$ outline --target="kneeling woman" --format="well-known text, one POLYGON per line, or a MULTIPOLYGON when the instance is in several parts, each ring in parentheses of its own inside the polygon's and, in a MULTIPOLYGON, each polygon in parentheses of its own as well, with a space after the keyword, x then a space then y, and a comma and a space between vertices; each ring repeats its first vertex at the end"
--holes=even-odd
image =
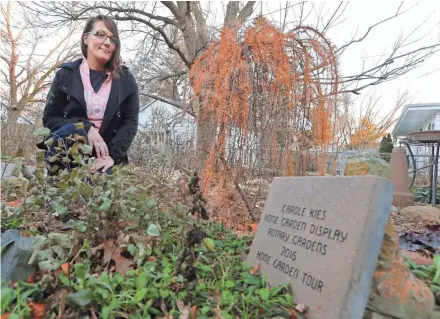
POLYGON ((56 141, 52 145, 47 147, 41 142, 38 147, 46 149, 46 160, 51 167, 49 175, 56 174, 59 170, 71 166, 59 160, 48 162, 49 158, 57 154, 55 148, 58 144, 57 140, 62 139, 65 146, 71 145, 67 137, 77 134, 86 138, 87 142, 93 149, 93 154, 96 158, 91 170, 106 172, 111 171, 111 166, 128 163, 127 152, 137 132, 139 107, 139 95, 137 85, 133 76, 126 67, 122 65, 120 57, 121 50, 117 26, 113 20, 108 17, 100 15, 87 20, 81 39, 81 50, 84 58, 61 65, 55 76, 47 100, 43 116, 43 125, 51 130, 50 136, 56 141), (75 126, 78 122, 84 124, 75 126), (53 169, 56 164, 59 169, 53 169))

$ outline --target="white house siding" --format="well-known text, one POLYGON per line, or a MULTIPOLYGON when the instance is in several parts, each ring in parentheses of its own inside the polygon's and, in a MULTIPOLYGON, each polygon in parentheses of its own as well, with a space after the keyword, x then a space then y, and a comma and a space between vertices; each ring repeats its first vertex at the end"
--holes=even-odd
MULTIPOLYGON (((432 146, 420 145, 412 145, 411 148, 416 160, 416 167, 419 168, 429 165, 431 161, 432 150, 432 146)), ((440 130, 440 113, 435 114, 437 115, 431 117, 430 119, 425 122, 422 128, 423 131, 432 130, 440 130)), ((428 169, 424 169, 420 171, 423 172, 428 177, 428 169)), ((439 170, 439 176, 440 174, 440 168, 439 170)))
POLYGON ((434 130, 440 130, 440 113, 437 113, 435 119, 435 125, 434 130))
POLYGON ((433 116, 423 124, 422 129, 423 131, 432 130, 440 130, 440 113, 438 113, 434 116, 433 116))
POLYGON ((195 124, 194 120, 190 115, 186 115, 178 121, 167 127, 154 123, 153 114, 153 110, 158 108, 162 109, 171 116, 181 116, 182 112, 183 111, 174 106, 160 101, 155 101, 147 107, 144 106, 139 114, 139 131, 146 130, 151 132, 151 138, 146 142, 157 147, 158 146, 165 146, 174 143, 182 144, 181 147, 188 146, 194 138, 195 130, 195 124))
MULTIPOLYGON (((430 164, 431 160, 432 150, 432 146, 427 146, 422 144, 420 145, 411 145, 410 147, 416 161, 416 168, 421 168, 426 166, 430 164)), ((433 130, 440 130, 440 112, 435 115, 430 117, 420 128, 424 131, 433 130)), ((424 174, 428 178, 429 173, 428 167, 419 171, 418 174, 424 174)), ((413 169, 412 167, 409 167, 409 171, 413 169)), ((399 143, 396 143, 395 146, 399 146, 399 143)), ((440 167, 439 169, 439 177, 440 175, 440 167)), ((410 155, 407 150, 407 155, 410 155)), ((410 161, 409 164, 413 164, 410 161)))
MULTIPOLYGON (((429 169, 427 168, 420 169, 423 167, 427 166, 431 163, 432 147, 423 145, 417 146, 411 145, 411 150, 415 158, 416 164, 416 168, 422 170, 418 171, 418 175, 422 174, 426 176, 427 179, 429 175, 429 169)), ((440 166, 438 170, 438 174, 440 177, 440 166)), ((409 171, 410 170, 414 169, 411 167, 409 167, 409 171)), ((408 157, 409 156, 409 152, 407 152, 408 157)), ((410 161, 409 164, 413 164, 410 161)), ((409 160, 411 161, 410 157, 409 160)))
MULTIPOLYGON (((399 146, 399 139, 405 138, 409 137, 412 132, 419 131, 427 131, 431 130, 440 131, 440 103, 423 103, 419 104, 410 104, 405 106, 396 125, 393 130, 393 135, 396 143, 395 146, 399 146)), ((415 157, 416 161, 416 167, 419 168, 429 165, 432 161, 431 157, 432 153, 432 147, 424 144, 410 146, 411 150, 415 157)), ((428 168, 418 171, 418 176, 424 174, 428 179, 428 168)))

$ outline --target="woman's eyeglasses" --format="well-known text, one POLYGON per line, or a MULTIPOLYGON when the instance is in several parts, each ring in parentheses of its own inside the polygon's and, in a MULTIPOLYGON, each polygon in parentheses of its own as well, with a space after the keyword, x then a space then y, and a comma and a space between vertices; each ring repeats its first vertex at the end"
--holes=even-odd
POLYGON ((100 39, 104 41, 106 41, 108 37, 109 38, 111 43, 115 44, 115 45, 119 44, 119 39, 114 36, 108 36, 104 31, 100 30, 99 30, 95 32, 87 32, 87 34, 91 34, 96 36, 100 39))

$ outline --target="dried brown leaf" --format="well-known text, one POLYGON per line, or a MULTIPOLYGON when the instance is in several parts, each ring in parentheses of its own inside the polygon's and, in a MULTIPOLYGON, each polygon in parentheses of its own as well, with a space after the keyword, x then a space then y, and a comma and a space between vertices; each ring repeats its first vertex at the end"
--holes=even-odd
POLYGON ((167 307, 164 300, 162 298, 161 302, 160 307, 162 311, 165 315, 168 315, 167 307))
POLYGON ((196 305, 192 307, 191 310, 191 314, 190 318, 193 319, 197 319, 198 315, 198 309, 197 305, 196 305))
POLYGON ((23 202, 23 199, 18 199, 20 200, 15 200, 7 202, 4 204, 7 206, 15 208, 19 207, 23 202))
POLYGON ((124 257, 119 254, 115 256, 113 256, 113 260, 115 261, 116 271, 120 273, 122 275, 126 273, 130 268, 133 264, 133 261, 124 257))
POLYGON ((299 319, 297 315, 298 311, 294 309, 290 308, 289 310, 291 314, 291 319, 299 319))
POLYGON ((36 282, 36 277, 37 279, 38 272, 35 272, 31 274, 28 278, 27 282, 32 284, 36 282))
POLYGON ((219 319, 226 319, 222 316, 221 311, 221 310, 219 306, 217 306, 216 310, 215 308, 215 313, 216 317, 214 318, 219 319))
POLYGON ((64 274, 68 275, 69 273, 69 264, 67 263, 65 263, 61 265, 61 268, 64 273, 64 274))
POLYGON ((27 305, 30 307, 31 311, 31 318, 34 319, 41 319, 44 317, 45 311, 45 306, 46 305, 33 302, 31 302, 27 305))
POLYGON ((130 238, 130 236, 129 235, 125 235, 125 234, 121 232, 118 237, 117 240, 117 244, 120 245, 124 243, 128 243, 130 238))
POLYGON ((91 248, 92 254, 92 255, 96 255, 96 253, 100 250, 104 248, 104 244, 103 243, 95 247, 91 248))
POLYGON ((183 301, 179 300, 176 300, 176 303, 178 308, 181 313, 181 314, 179 317, 179 319, 190 319, 191 313, 191 306, 190 302, 189 304, 185 306, 183 301))
POLYGON ((114 249, 116 248, 114 243, 112 240, 108 240, 102 243, 104 252, 102 263, 105 264, 109 262, 112 258, 113 252, 114 254, 114 249))
POLYGON ((90 309, 91 319, 98 319, 98 316, 97 318, 96 313, 93 307, 90 307, 90 309))
POLYGON ((110 260, 114 260, 115 264, 115 270, 121 274, 125 274, 133 264, 133 260, 128 259, 122 256, 121 253, 121 249, 119 246, 115 246, 115 245, 112 240, 108 240, 103 243, 104 256, 103 257, 103 264, 107 264, 110 260))
POLYGON ((258 272, 260 268, 260 264, 258 264, 258 265, 254 267, 254 268, 250 270, 250 274, 253 275, 254 275, 258 272))
POLYGON ((67 298, 68 291, 66 289, 62 289, 59 294, 59 314, 60 318, 62 318, 64 314, 67 298))

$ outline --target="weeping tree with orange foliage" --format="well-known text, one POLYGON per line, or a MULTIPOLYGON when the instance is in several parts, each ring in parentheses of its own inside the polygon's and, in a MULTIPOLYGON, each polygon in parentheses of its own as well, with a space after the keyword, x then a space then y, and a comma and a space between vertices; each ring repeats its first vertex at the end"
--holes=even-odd
MULTIPOLYGON (((332 45, 321 33, 313 28, 301 26, 288 33, 283 33, 265 19, 260 17, 241 34, 230 28, 223 29, 220 40, 212 44, 195 62, 190 71, 190 78, 193 88, 198 111, 197 118, 198 122, 210 121, 213 139, 205 167, 205 177, 210 180, 217 172, 223 178, 238 168, 252 169, 255 165, 263 165, 279 174, 305 174, 304 166, 301 160, 307 148, 314 147, 323 155, 328 144, 332 139, 332 129, 336 112, 337 80, 329 84, 322 84, 324 78, 338 79, 338 69, 332 45), (301 155, 297 159, 292 158, 294 153, 301 155)), ((318 166, 319 172, 323 175, 325 167, 321 161, 318 166)))

